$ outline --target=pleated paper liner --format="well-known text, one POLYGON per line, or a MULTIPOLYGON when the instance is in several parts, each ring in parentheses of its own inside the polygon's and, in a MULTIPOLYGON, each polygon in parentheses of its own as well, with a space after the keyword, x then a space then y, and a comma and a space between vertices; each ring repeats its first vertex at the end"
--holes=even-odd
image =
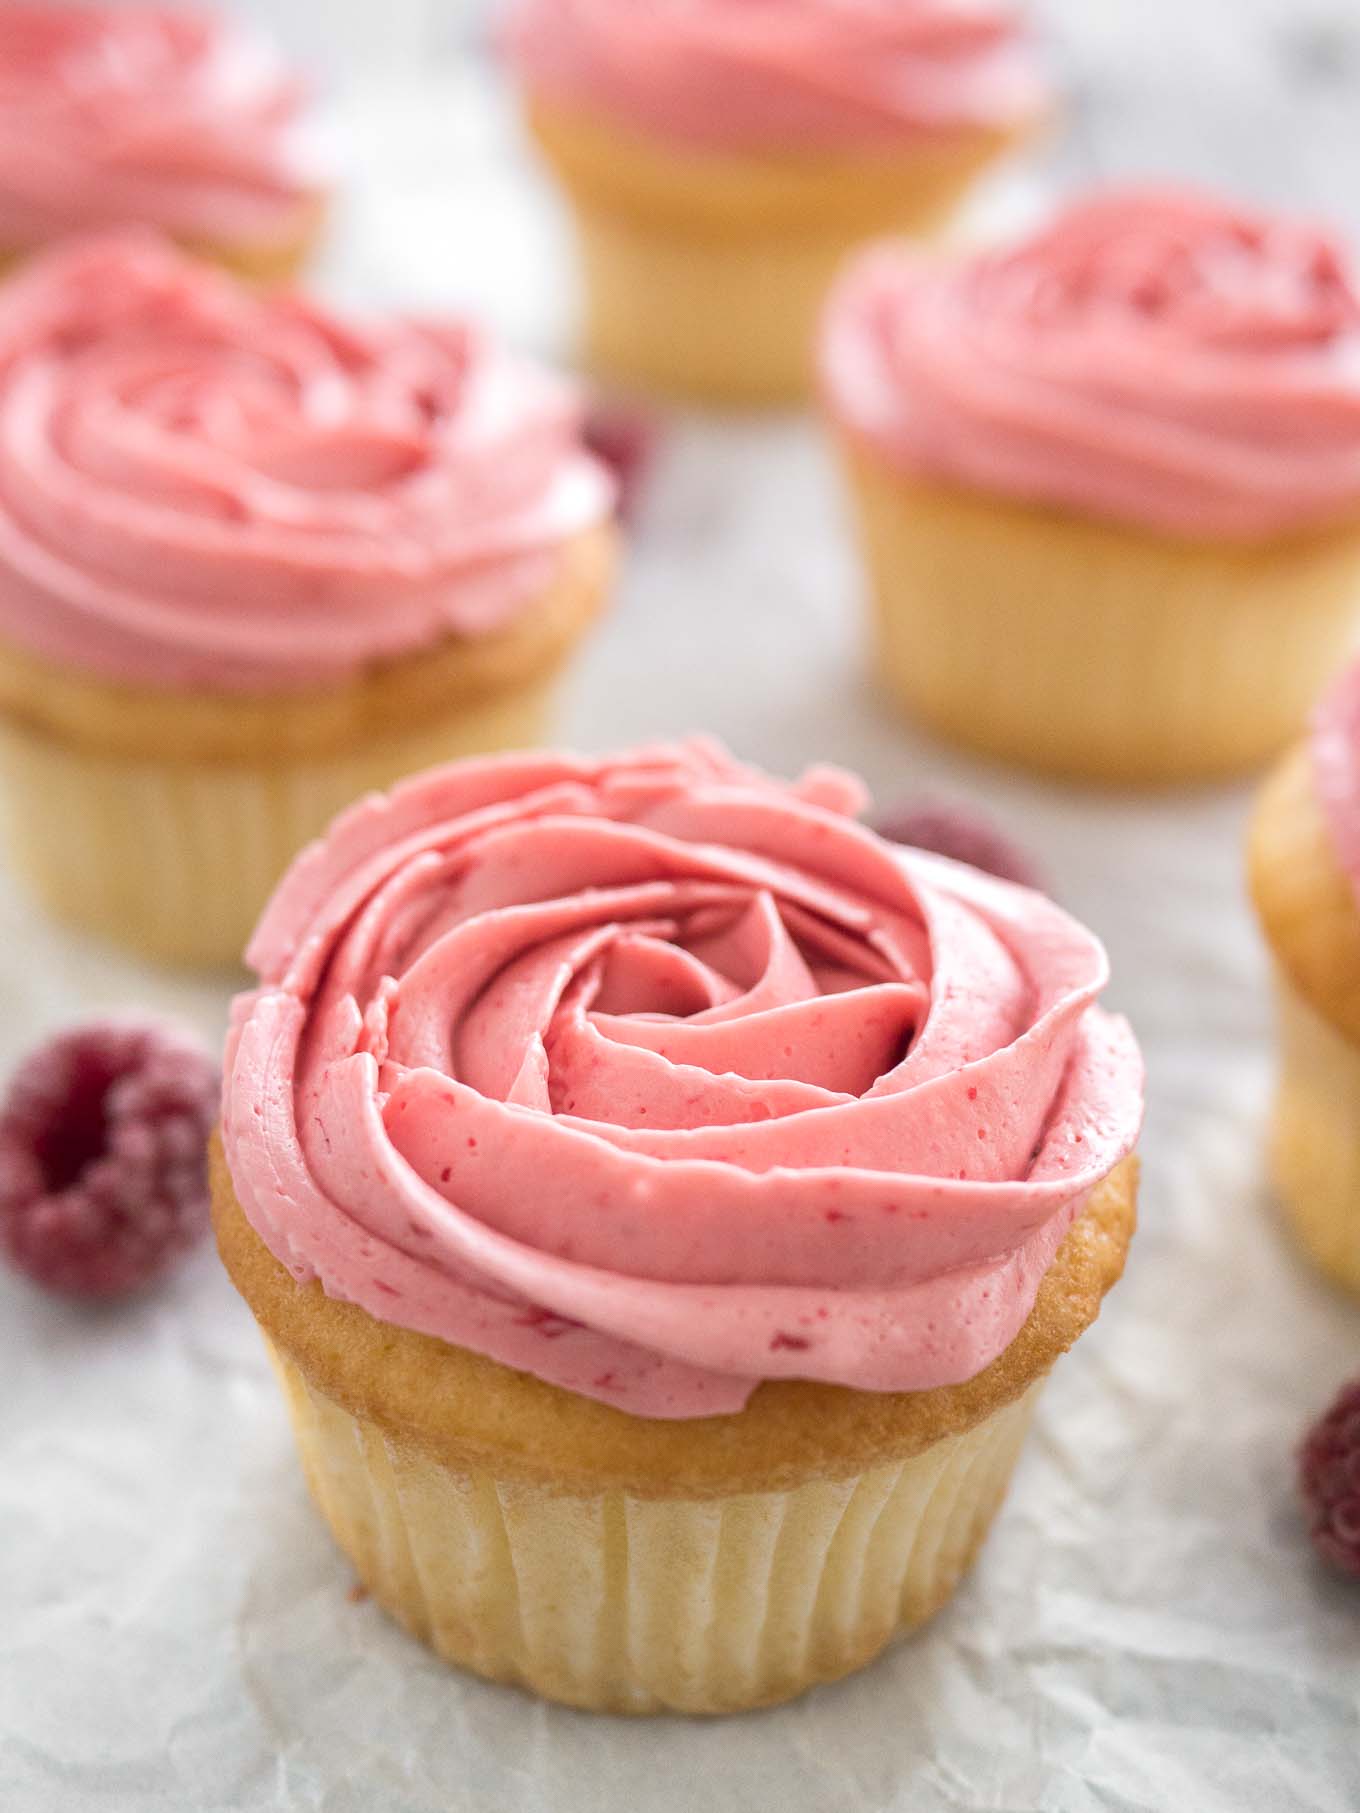
POLYGON ((847 462, 873 604, 878 673, 905 711, 944 739, 996 759, 1067 777, 1117 783, 1165 783, 1225 777, 1260 766, 1297 734, 1317 693, 1353 645, 1360 626, 1360 528, 1350 526, 1253 546, 1189 542, 916 479, 862 447, 850 447, 847 462))
POLYGON ((1275 1186, 1287 1220, 1307 1254, 1335 1283, 1360 1296, 1360 1048, 1313 1008, 1285 977, 1278 977, 1277 998, 1281 1066, 1272 1124, 1271 1159, 1275 1186))
POLYGON ((787 1491, 694 1501, 640 1499, 618 1491, 577 1498, 482 1472, 457 1476, 370 1421, 354 1418, 308 1384, 295 1365, 275 1354, 309 1487, 339 1544, 377 1600, 414 1634, 454 1664, 577 1707, 600 1711, 720 1713, 775 1703, 859 1667, 944 1605, 973 1559, 1004 1495, 1039 1389, 1038 1384, 971 1430, 912 1457, 844 1479, 816 1480, 787 1491))
POLYGON ((1248 863, 1251 894, 1264 934, 1281 973, 1304 1000, 1353 1045, 1360 1046, 1360 912, 1352 884, 1339 865, 1315 790, 1308 744, 1300 743, 1275 767, 1262 789, 1250 825, 1248 863))
POLYGON ((585 274, 587 359, 603 376, 642 388, 735 405, 797 401, 810 391, 817 318, 829 283, 843 257, 865 237, 899 230, 917 236, 933 232, 946 221, 980 171, 1010 147, 1016 135, 982 130, 886 151, 849 153, 827 150, 764 156, 676 148, 554 108, 534 105, 529 123, 575 206, 585 274))
POLYGON ((1314 785, 1310 748, 1305 740, 1288 753, 1264 784, 1249 828, 1248 863, 1252 897, 1274 962, 1279 1046, 1279 1075, 1271 1128, 1271 1161, 1274 1184, 1288 1224, 1315 1263, 1340 1285, 1360 1295, 1360 915, 1352 885, 1338 863, 1314 785))
POLYGON ((1054 1360, 1089 1324, 1121 1269, 1133 1223, 1136 1169, 1130 1160, 1095 1192, 1067 1238, 1022 1332, 994 1364, 967 1384, 914 1394, 875 1394, 796 1384, 762 1388, 739 1416, 672 1423, 629 1417, 428 1337, 384 1324, 297 1281, 270 1255, 239 1210, 219 1153, 214 1164, 214 1218, 225 1263, 263 1328, 284 1389, 310 1489, 338 1542, 378 1601, 415 1634, 455 1664, 579 1707, 603 1711, 721 1713, 772 1703, 855 1669, 941 1608, 971 1563, 1001 1501, 1039 1390, 1054 1360))
POLYGON ((44 665, 16 648, 0 647, 0 779, 13 865, 57 919, 156 960, 200 965, 237 963, 271 889, 297 851, 355 798, 436 763, 543 742, 550 730, 550 709, 560 667, 602 605, 612 568, 612 536, 595 530, 574 546, 551 590, 506 630, 480 639, 454 640, 322 690, 270 697, 122 688, 44 665))
POLYGON ((293 856, 341 810, 369 790, 385 788, 415 770, 476 753, 543 742, 550 722, 551 688, 541 685, 476 703, 344 755, 261 764, 173 762, 101 756, 0 719, 0 769, 12 866, 56 919, 159 962, 205 966, 238 963, 266 900, 293 856))

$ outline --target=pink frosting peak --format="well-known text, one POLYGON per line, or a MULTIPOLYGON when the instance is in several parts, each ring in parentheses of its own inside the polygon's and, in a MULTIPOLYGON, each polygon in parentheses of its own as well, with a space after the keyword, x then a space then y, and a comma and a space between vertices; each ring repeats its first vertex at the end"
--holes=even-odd
POLYGON ((1133 1146, 1141 1116, 1141 1062, 1129 1028, 1094 1006, 1107 966, 1097 941, 1041 896, 944 859, 889 845, 854 819, 864 795, 851 776, 821 769, 785 786, 699 741, 596 759, 530 754, 437 769, 353 808, 299 858, 264 915, 249 955, 261 985, 235 1004, 224 1086, 225 1151, 244 1212, 293 1275, 392 1323, 427 1332, 641 1416, 677 1418, 736 1411, 761 1379, 800 1377, 874 1390, 918 1389, 973 1376, 1013 1340, 1066 1231, 1096 1185, 1133 1146))
POLYGON ((1345 871, 1360 903, 1360 661, 1355 661, 1339 676, 1317 706, 1313 717, 1311 748, 1314 783, 1340 867, 1345 871))
POLYGON ((210 243, 264 245, 289 242, 304 228, 323 189, 314 153, 304 143, 301 87, 262 42, 224 20, 175 6, 9 5, 0 6, 0 244, 25 248, 65 233, 135 221, 210 243))
POLYGON ((0 292, 0 634, 46 657, 125 682, 268 691, 322 682, 454 634, 479 635, 512 619, 553 576, 568 538, 608 516, 613 483, 582 447, 576 393, 547 374, 509 358, 463 321, 348 322, 297 296, 262 296, 148 234, 130 232, 78 241, 39 256, 0 292))
POLYGON ((518 0, 511 13, 507 35, 509 53, 530 91, 566 105, 583 104, 646 131, 698 144, 789 147, 887 142, 916 135, 1022 125, 1044 110, 1047 94, 1016 8, 999 0, 649 0, 518 0))
POLYGON ((1360 295, 1337 241, 1315 227, 1245 211, 1201 194, 1135 188, 1078 202, 1035 236, 1008 248, 940 259, 888 244, 871 249, 853 262, 830 300, 822 334, 822 372, 829 407, 846 430, 900 464, 931 477, 1187 536, 1250 540, 1360 513, 1360 295))

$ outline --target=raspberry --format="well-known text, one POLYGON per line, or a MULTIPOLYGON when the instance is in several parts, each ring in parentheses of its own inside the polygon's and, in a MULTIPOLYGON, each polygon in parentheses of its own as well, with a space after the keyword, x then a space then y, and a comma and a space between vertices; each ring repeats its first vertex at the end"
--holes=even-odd
POLYGON ((158 1022, 112 1021, 80 1026, 58 1036, 23 1062, 0 1109, 0 1244, 18 1269, 54 1292, 106 1299, 134 1291, 158 1277, 205 1232, 208 1223, 207 1142, 217 1111, 219 1082, 216 1064, 188 1037, 158 1022))
POLYGON ((1033 888, 1042 886, 1037 870, 1023 851, 1004 835, 985 814, 973 808, 930 798, 919 798, 900 803, 872 821, 872 828, 889 841, 909 845, 965 863, 1010 882, 1033 888))
POLYGON ((633 519, 658 436, 653 418, 639 409, 611 403, 597 403, 588 411, 583 430, 583 439, 588 449, 612 472, 618 487, 617 513, 621 522, 628 523, 633 519))
POLYGON ((1341 1572, 1360 1579, 1360 1377, 1345 1386, 1322 1418, 1309 1430, 1298 1455, 1299 1485, 1309 1516, 1309 1534, 1318 1553, 1341 1572))

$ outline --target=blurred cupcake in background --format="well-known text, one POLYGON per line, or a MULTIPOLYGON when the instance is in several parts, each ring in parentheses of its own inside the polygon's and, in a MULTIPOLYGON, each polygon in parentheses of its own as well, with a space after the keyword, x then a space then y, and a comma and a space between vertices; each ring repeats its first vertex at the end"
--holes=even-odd
POLYGON ((1264 787, 1252 824, 1249 848, 1251 892, 1275 964, 1281 1048, 1281 1071, 1273 1120, 1272 1159, 1276 1188, 1297 1235, 1314 1260, 1334 1279, 1360 1296, 1360 667, 1357 662, 1335 682, 1315 713, 1311 734, 1286 756, 1264 787))
POLYGON ((901 244, 872 247, 851 264, 829 302, 820 345, 824 400, 846 455, 876 609, 881 668, 904 706, 942 736, 991 756, 1071 776, 1146 783, 1224 776, 1263 762, 1297 733, 1310 703, 1352 644, 1360 618, 1360 299, 1339 245, 1319 228, 1245 211, 1202 194, 1132 189, 1082 200, 1033 237, 1011 247, 933 260, 901 244))
POLYGON ((601 374, 718 403, 797 400, 809 389, 816 313, 838 262, 863 237, 890 231, 924 233, 940 226, 981 170, 1034 129, 1048 109, 1049 96, 1014 6, 966 0, 727 0, 514 0, 507 33, 509 54, 525 91, 529 126, 574 202, 585 266, 588 357, 601 374))
POLYGON ((256 280, 286 279, 302 264, 322 225, 328 180, 304 117, 305 90, 265 43, 229 20, 178 6, 9 5, 0 8, 0 258, 17 258, 65 234, 131 224, 146 224, 256 280))
POLYGON ((345 321, 296 296, 266 298, 144 233, 78 240, 37 259, 0 291, 0 776, 7 785, 15 861, 59 917, 159 957, 200 962, 234 960, 271 886, 292 854, 350 798, 437 759, 539 740, 559 669, 602 605, 611 571, 613 482, 584 448, 576 393, 548 374, 509 358, 464 321, 345 321))

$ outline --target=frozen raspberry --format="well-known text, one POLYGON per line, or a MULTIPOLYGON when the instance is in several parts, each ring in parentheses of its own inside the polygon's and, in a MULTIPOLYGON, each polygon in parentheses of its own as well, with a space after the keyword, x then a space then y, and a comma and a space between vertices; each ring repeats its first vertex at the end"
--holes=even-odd
POLYGON ((105 1299, 133 1291, 161 1275, 205 1230, 208 1222, 207 1141, 217 1112, 219 1079, 214 1061, 186 1036, 160 1023, 110 1021, 73 1028, 42 1047, 23 1063, 0 1109, 0 1244, 18 1269, 55 1292, 105 1299))
POLYGON ((1360 1579, 1360 1377, 1345 1386, 1323 1417, 1309 1431, 1299 1452, 1299 1483, 1309 1518, 1310 1537, 1318 1553, 1341 1572, 1360 1579))
POLYGON ((929 798, 919 798, 898 804, 872 821, 872 828, 889 841, 909 845, 963 862, 1008 881, 1033 888, 1042 886, 1037 870, 1028 857, 981 812, 973 808, 929 798))
POLYGON ((617 404, 598 402, 587 412, 583 433, 585 445, 612 473, 618 485, 617 513, 621 522, 628 523, 634 515, 656 444, 657 432, 653 419, 640 409, 617 404))

